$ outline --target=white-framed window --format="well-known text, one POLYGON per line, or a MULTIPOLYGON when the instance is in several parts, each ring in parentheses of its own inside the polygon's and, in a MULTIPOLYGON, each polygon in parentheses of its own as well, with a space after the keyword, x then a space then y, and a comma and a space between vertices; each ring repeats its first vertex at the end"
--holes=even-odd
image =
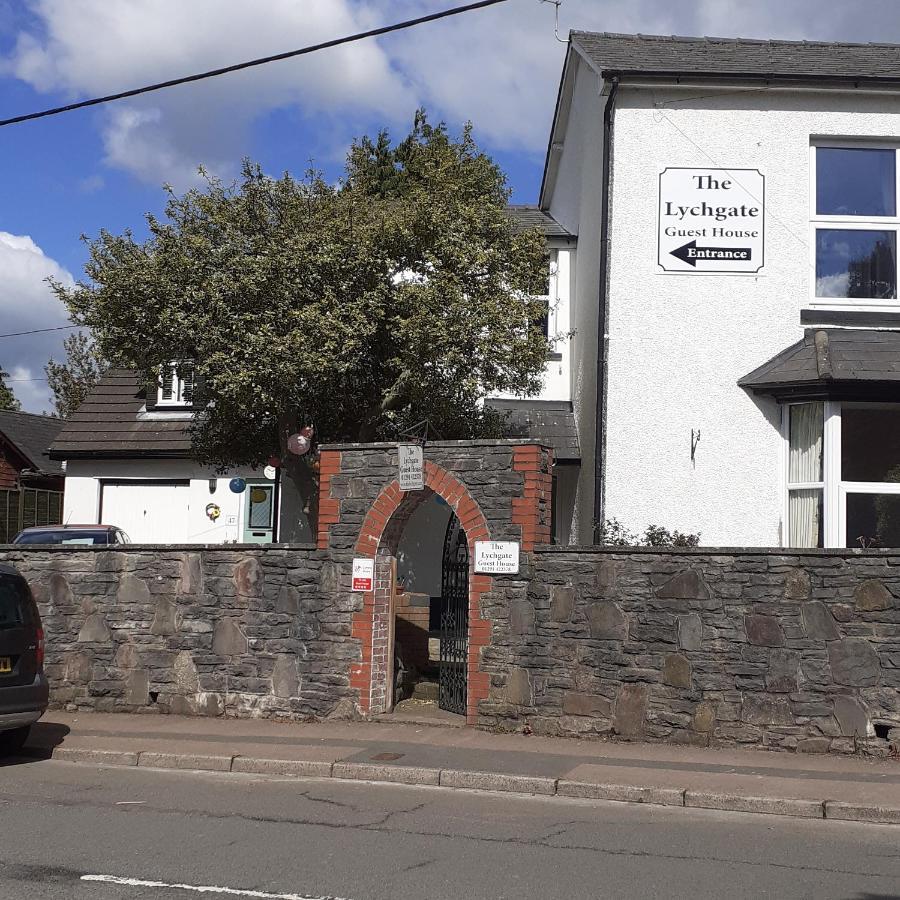
POLYGON ((898 306, 898 250, 900 239, 900 143, 819 139, 810 146, 811 272, 811 304, 814 308, 875 309, 898 306))
POLYGON ((839 548, 900 547, 900 403, 875 402, 814 401, 788 404, 783 407, 786 470, 785 547, 832 547, 839 548))
POLYGON ((194 382, 194 373, 190 364, 178 364, 173 362, 163 367, 159 384, 157 396, 157 406, 189 406, 193 404, 194 382))

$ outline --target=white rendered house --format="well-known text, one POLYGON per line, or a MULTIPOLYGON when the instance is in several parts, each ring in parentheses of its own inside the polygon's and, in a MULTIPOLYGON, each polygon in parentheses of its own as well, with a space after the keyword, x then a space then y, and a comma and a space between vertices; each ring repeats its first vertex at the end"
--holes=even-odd
POLYGON ((265 472, 238 468, 222 473, 202 466, 191 458, 189 428, 193 412, 192 385, 172 369, 156 390, 143 384, 141 377, 131 370, 116 369, 108 371, 75 413, 67 421, 51 447, 51 457, 66 461, 66 486, 63 517, 66 524, 113 524, 123 529, 133 543, 163 544, 267 543, 276 540, 308 540, 308 529, 302 514, 295 514, 281 495, 279 477, 269 478, 265 472), (229 485, 234 477, 246 481, 246 490, 236 494, 229 485))
POLYGON ((570 386, 581 460, 573 507, 572 539, 588 544, 596 522, 614 518, 636 533, 652 524, 700 534, 704 546, 900 546, 900 304, 897 267, 900 224, 900 47, 634 36, 572 33, 550 138, 539 209, 578 242, 572 257, 570 386))

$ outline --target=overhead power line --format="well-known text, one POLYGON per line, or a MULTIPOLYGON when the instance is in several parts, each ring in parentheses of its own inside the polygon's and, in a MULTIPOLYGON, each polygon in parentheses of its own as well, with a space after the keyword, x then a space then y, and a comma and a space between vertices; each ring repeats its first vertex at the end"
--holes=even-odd
POLYGON ((179 85, 203 80, 238 71, 300 56, 341 45, 414 27, 423 24, 502 3, 508 0, 479 0, 474 2, 405 21, 381 27, 297 49, 203 72, 70 104, 0 120, 0 127, 51 116, 165 89, 179 85))
POLYGON ((65 330, 83 327, 82 325, 70 325, 37 329, 36 329, 13 333, 8 333, 0 334, 0 338, 5 338, 30 335, 65 330))

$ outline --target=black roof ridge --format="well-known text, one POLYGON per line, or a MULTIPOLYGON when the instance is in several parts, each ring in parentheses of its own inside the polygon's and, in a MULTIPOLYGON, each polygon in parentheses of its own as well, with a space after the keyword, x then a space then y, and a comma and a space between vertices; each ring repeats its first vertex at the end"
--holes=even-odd
POLYGON ((31 416, 32 417, 43 420, 50 420, 65 421, 60 417, 41 413, 37 413, 21 410, 2 409, 0 413, 7 413, 17 415, 31 416))

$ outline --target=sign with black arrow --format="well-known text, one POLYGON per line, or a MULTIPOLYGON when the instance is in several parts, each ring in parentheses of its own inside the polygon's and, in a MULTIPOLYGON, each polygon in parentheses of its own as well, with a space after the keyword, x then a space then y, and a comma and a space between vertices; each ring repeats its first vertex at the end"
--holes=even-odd
POLYGON ((765 179, 756 169, 719 169, 667 168, 659 176, 658 264, 664 272, 691 274, 754 274, 764 265, 765 179))
POLYGON ((696 267, 698 261, 717 260, 728 260, 749 261, 752 256, 752 247, 739 248, 735 247, 699 247, 695 239, 669 252, 673 256, 692 266, 696 267))

